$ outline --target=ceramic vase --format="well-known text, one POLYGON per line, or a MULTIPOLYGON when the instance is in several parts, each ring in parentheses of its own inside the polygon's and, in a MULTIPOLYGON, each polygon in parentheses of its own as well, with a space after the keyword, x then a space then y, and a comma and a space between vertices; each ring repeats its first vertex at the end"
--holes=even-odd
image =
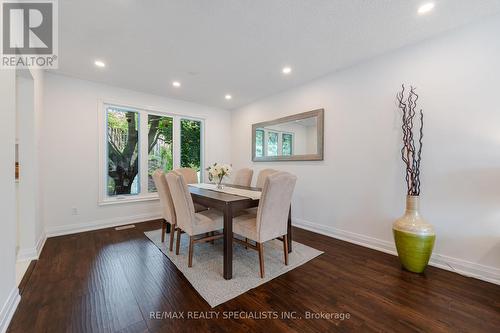
POLYGON ((406 203, 406 210, 405 214, 394 222, 393 227, 393 233, 399 258, 404 268, 411 272, 422 273, 425 269, 431 256, 435 240, 435 235, 434 228, 423 219, 419 212, 419 196, 407 196, 406 203))

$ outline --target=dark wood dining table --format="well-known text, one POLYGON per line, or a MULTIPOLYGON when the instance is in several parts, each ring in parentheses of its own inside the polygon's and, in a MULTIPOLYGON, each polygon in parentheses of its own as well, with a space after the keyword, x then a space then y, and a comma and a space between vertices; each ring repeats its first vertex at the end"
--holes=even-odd
MULTIPOLYGON (((233 217, 240 211, 248 208, 257 207, 259 203, 258 199, 254 200, 250 198, 221 192, 212 190, 189 186, 189 189, 194 203, 198 203, 207 207, 219 210, 224 213, 224 227, 223 231, 224 235, 223 256, 223 275, 226 280, 232 279, 233 241, 233 217)), ((291 207, 288 216, 287 228, 288 248, 290 253, 292 250, 292 237, 291 214, 291 207)), ((260 191, 262 190, 259 188, 233 185, 224 185, 226 186, 249 190, 260 191)))

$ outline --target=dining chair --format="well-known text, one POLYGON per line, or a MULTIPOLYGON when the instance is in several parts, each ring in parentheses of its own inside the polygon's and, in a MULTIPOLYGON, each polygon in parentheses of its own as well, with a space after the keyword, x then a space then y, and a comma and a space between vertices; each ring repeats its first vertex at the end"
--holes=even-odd
POLYGON ((174 170, 178 172, 184 177, 184 179, 187 184, 194 184, 199 183, 197 173, 195 169, 189 168, 178 168, 174 170))
MULTIPOLYGON (((189 168, 178 168, 174 170, 181 174, 187 184, 195 184, 199 183, 197 173, 195 169, 189 168)), ((195 208, 195 211, 198 212, 209 209, 208 208, 208 207, 196 203, 194 204, 195 208)))
POLYGON ((152 177, 158 193, 160 199, 160 203, 161 207, 162 217, 164 221, 162 224, 162 234, 161 241, 164 242, 165 241, 166 227, 167 222, 171 225, 170 238, 169 250, 172 251, 173 247, 174 237, 176 225, 176 217, 173 203, 171 195, 164 172, 159 169, 153 173, 152 177))
MULTIPOLYGON (((269 168, 268 168, 260 171, 258 175, 256 183, 256 187, 262 189, 266 180, 266 178, 270 175, 275 173, 279 171, 277 170, 269 168)), ((257 214, 257 207, 251 207, 253 208, 248 208, 243 210, 242 212, 238 212, 237 214, 257 214)))
POLYGON ((253 170, 249 168, 245 168, 238 170, 235 174, 233 182, 234 185, 247 186, 247 187, 251 186, 251 183, 253 175, 253 170))
POLYGON ((259 172, 256 182, 256 187, 261 188, 263 188, 265 182, 267 177, 272 174, 278 172, 278 170, 267 168, 268 169, 264 169, 259 172))
POLYGON ((246 238, 242 240, 233 236, 234 241, 252 249, 257 250, 259 255, 260 271, 261 278, 265 277, 264 264, 264 251, 263 244, 268 241, 277 238, 283 241, 284 259, 286 265, 288 265, 288 249, 287 228, 288 216, 293 192, 297 177, 287 172, 275 172, 267 177, 262 190, 261 198, 258 205, 257 214, 247 214, 238 216, 233 219, 233 233, 246 238), (247 240, 255 241, 254 245, 247 240))
POLYGON ((214 234, 207 236, 206 235, 215 231, 223 229, 223 214, 216 210, 212 209, 199 212, 195 212, 193 201, 185 180, 181 173, 174 171, 167 173, 166 178, 171 192, 176 215, 176 221, 179 229, 177 235, 176 254, 178 254, 182 230, 189 235, 189 242, 188 267, 192 267, 193 250, 194 244, 198 243, 207 242, 217 239, 222 238, 224 234, 214 234), (206 236, 197 237, 204 234, 206 236))

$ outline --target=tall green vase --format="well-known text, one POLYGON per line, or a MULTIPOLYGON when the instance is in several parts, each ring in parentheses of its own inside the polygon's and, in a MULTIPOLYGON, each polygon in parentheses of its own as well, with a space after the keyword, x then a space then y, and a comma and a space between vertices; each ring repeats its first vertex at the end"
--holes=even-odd
POLYGON ((423 219, 419 212, 419 196, 407 196, 406 205, 406 211, 404 215, 393 223, 393 233, 399 258, 404 268, 411 272, 422 273, 425 269, 431 256, 435 240, 435 235, 434 228, 423 219))

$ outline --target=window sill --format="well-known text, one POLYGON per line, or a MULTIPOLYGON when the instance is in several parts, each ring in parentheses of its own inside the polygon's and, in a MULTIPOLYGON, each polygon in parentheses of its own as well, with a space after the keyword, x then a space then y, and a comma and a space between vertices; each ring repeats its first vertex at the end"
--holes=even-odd
POLYGON ((128 197, 130 196, 117 197, 113 198, 100 199, 98 203, 99 206, 113 205, 118 204, 122 204, 140 202, 159 200, 159 196, 156 194, 153 195, 141 196, 128 197))

